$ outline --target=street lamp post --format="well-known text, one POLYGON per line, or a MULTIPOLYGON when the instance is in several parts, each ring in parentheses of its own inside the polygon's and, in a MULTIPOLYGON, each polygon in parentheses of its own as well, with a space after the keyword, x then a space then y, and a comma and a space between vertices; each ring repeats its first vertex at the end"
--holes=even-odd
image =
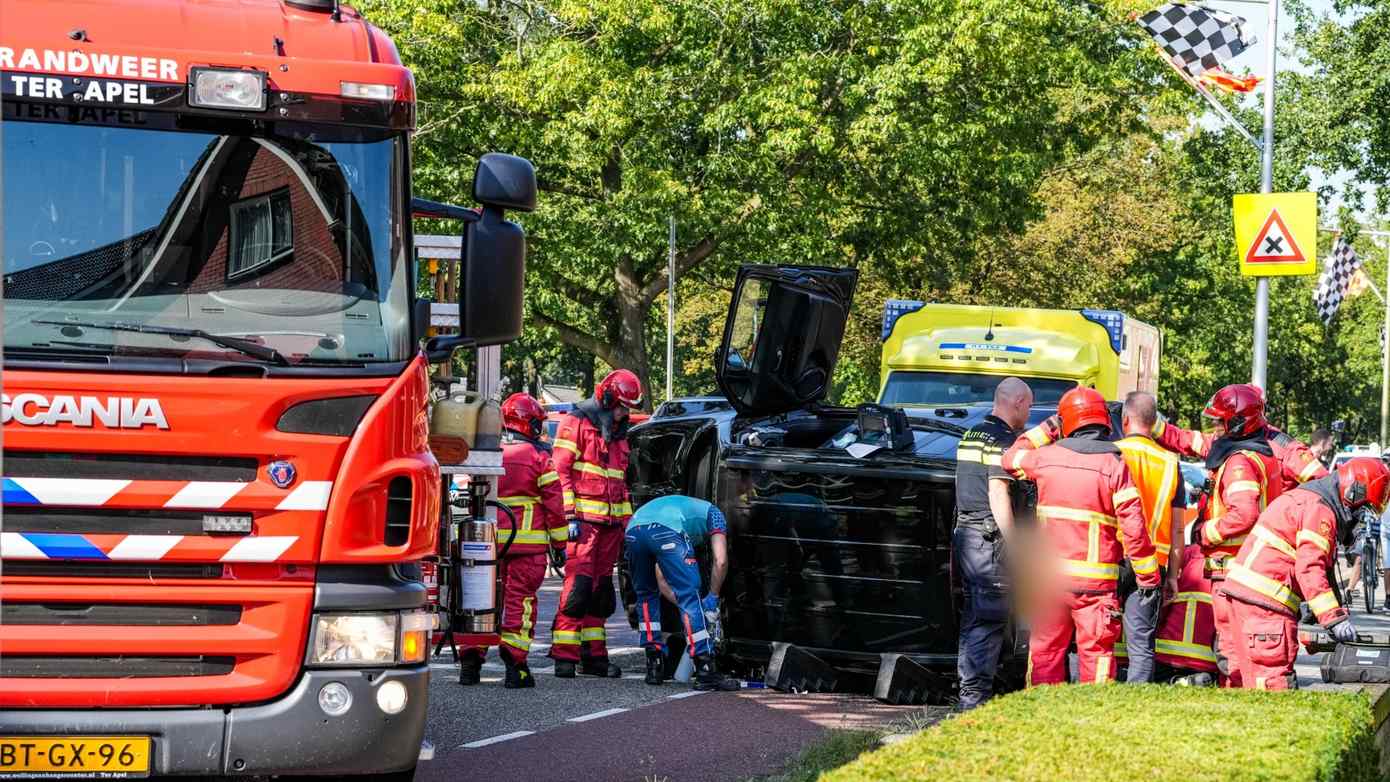
MULTIPOLYGON (((1264 116, 1261 164, 1261 193, 1273 193, 1273 169, 1275 91, 1277 51, 1277 24, 1279 9, 1279 0, 1269 0, 1268 8, 1266 68, 1267 73, 1264 96, 1264 116)), ((1266 388, 1268 340, 1269 277, 1261 276, 1257 280, 1254 320, 1252 378, 1252 383, 1262 389, 1266 388)))

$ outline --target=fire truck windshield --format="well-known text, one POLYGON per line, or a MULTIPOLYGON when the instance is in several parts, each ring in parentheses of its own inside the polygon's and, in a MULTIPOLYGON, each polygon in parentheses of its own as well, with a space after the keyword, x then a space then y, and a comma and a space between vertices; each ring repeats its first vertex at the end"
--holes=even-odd
POLYGON ((358 365, 407 360, 413 352, 409 314, 413 293, 403 226, 406 184, 403 143, 398 133, 279 123, 271 135, 233 135, 199 131, 6 120, 3 129, 3 225, 5 351, 33 358, 48 355, 165 356, 312 366, 358 365))

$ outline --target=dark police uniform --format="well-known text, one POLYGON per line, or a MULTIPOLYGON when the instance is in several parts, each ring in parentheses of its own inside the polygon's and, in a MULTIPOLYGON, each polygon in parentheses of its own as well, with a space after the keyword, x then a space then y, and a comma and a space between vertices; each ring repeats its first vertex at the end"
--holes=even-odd
POLYGON ((958 652, 958 671, 960 679, 960 708, 972 709, 990 698, 1009 613, 1007 573, 1004 568, 1002 535, 990 509, 988 487, 991 479, 1014 480, 1001 466, 1001 456, 1013 443, 1017 435, 1002 419, 990 414, 979 424, 964 433, 957 447, 956 488, 956 525, 953 533, 952 552, 955 570, 962 584, 965 598, 961 619, 958 652))

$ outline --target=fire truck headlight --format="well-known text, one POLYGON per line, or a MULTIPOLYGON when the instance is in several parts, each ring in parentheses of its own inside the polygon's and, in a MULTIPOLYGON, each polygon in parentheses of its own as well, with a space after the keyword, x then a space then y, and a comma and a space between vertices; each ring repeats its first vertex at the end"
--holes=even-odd
POLYGON ((308 662, 313 665, 330 666, 359 665, 389 666, 396 662, 400 615, 391 614, 320 614, 315 616, 308 662))
POLYGON ((351 708, 352 702, 351 692, 342 684, 338 682, 330 682, 322 687, 318 696, 320 706, 324 713, 333 717, 342 716, 351 708))
POLYGON ((190 73, 189 103, 193 106, 203 108, 242 110, 247 111, 264 111, 267 105, 266 74, 262 71, 233 69, 193 68, 190 73))
POLYGON ((429 635, 434 626, 435 615, 425 611, 404 612, 401 616, 401 630, 399 663, 417 663, 424 662, 428 655, 430 639, 429 635))

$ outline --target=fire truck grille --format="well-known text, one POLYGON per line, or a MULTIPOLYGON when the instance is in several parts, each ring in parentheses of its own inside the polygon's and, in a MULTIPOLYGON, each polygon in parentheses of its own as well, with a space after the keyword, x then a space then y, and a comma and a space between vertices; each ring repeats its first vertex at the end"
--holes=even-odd
POLYGON ((62 508, 32 508, 14 507, 4 509, 5 532, 179 535, 204 535, 203 521, 205 513, 201 511, 128 510, 97 508, 68 509, 62 508))
POLYGON ((258 464, 255 458, 186 455, 164 456, 141 454, 74 453, 39 451, 21 451, 5 449, 3 453, 4 474, 8 477, 91 479, 127 479, 138 476, 146 480, 180 480, 250 482, 256 479, 258 464))
POLYGON ((6 561, 1 571, 6 576, 137 579, 144 581, 159 579, 217 579, 223 576, 224 566, 219 564, 143 563, 122 563, 75 561, 6 561))
POLYGON ((10 603, 0 604, 0 624, 19 625, 110 626, 232 626, 240 622, 242 607, 233 605, 183 605, 175 604, 159 605, 68 603, 10 603))
POLYGON ((216 676, 229 674, 234 666, 236 658, 227 656, 159 657, 70 657, 48 656, 15 656, 7 655, 0 659, 0 678, 139 678, 216 676))

